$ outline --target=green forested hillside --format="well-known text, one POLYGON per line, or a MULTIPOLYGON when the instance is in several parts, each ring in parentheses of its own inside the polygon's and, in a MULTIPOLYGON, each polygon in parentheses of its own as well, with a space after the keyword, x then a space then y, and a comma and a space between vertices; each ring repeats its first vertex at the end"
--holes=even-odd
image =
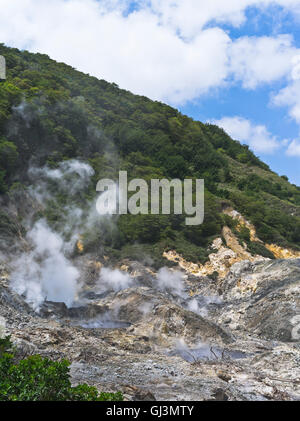
MULTIPOLYGON (((197 227, 187 227, 184 223, 184 216, 137 216, 125 215, 118 218, 117 229, 109 232, 94 232, 86 242, 87 251, 100 242, 107 251, 118 256, 141 254, 142 250, 159 255, 162 249, 172 247, 192 260, 205 261, 207 254, 207 247, 215 236, 220 235, 223 226, 232 222, 221 212, 224 206, 231 205, 255 224, 259 237, 266 242, 300 249, 300 188, 289 183, 287 178, 276 175, 245 146, 231 139, 221 128, 195 121, 169 106, 122 90, 115 85, 79 72, 64 64, 55 62, 47 56, 9 48, 0 43, 0 54, 6 57, 8 79, 0 82, 0 189, 2 197, 9 197, 10 192, 27 187, 27 171, 29 166, 49 166, 53 168, 61 161, 72 158, 83 159, 91 164, 96 173, 90 187, 79 200, 89 199, 93 197, 97 180, 105 176, 116 177, 119 170, 127 170, 130 178, 141 177, 145 179, 158 178, 204 178, 206 186, 205 223, 197 227)), ((45 214, 51 224, 59 218, 60 206, 66 198, 58 196, 54 207, 50 202, 45 214)), ((9 224, 9 216, 1 211, 1 226, 9 224)))

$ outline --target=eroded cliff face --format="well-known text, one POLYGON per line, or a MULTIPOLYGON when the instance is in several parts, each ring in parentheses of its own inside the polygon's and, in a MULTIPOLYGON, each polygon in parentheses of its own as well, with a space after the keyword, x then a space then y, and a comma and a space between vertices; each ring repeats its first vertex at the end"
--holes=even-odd
POLYGON ((279 246, 275 244, 265 244, 265 247, 273 253, 277 260, 278 259, 289 259, 300 258, 300 252, 295 251, 290 249, 286 249, 279 246))
POLYGON ((244 226, 249 229, 250 233, 250 237, 251 241, 256 241, 260 242, 261 241, 257 236, 256 230, 253 224, 252 224, 248 221, 239 212, 235 210, 230 207, 228 207, 223 210, 224 215, 225 214, 226 214, 235 220, 237 220, 239 224, 237 228, 239 231, 239 227, 243 227, 244 226))
MULTIPOLYGON (((244 226, 248 228, 250 232, 250 237, 251 241, 254 241, 263 243, 257 236, 256 230, 253 224, 246 220, 240 213, 236 211, 231 208, 224 209, 224 213, 230 216, 239 222, 237 229, 244 226)), ((279 246, 275 244, 271 244, 265 243, 264 246, 273 253, 276 259, 294 259, 300 257, 300 252, 291 249, 287 249, 279 246)))
MULTIPOLYGON (((211 275, 215 272, 218 272, 218 277, 223 278, 227 275, 231 268, 235 263, 247 260, 251 262, 257 262, 271 260, 258 255, 253 255, 248 251, 245 242, 242 246, 238 239, 229 227, 225 226, 222 230, 222 235, 224 242, 221 237, 214 240, 211 247, 212 251, 209 256, 209 261, 203 265, 186 261, 183 257, 174 250, 171 250, 163 253, 163 257, 170 261, 177 263, 184 270, 193 275, 198 277, 211 275)), ((291 259, 300 258, 300 252, 289 249, 285 249, 275 244, 264 244, 257 236, 255 227, 238 212, 231 208, 227 208, 223 212, 238 221, 237 230, 239 231, 243 226, 249 229, 251 241, 262 243, 267 249, 273 253, 276 259, 291 259)))
POLYGON ((256 261, 267 260, 261 256, 253 256, 247 251, 246 247, 241 246, 238 240, 229 227, 224 227, 222 231, 222 235, 227 245, 224 245, 223 240, 220 238, 215 239, 211 247, 213 251, 209 256, 209 261, 203 265, 189 262, 186 260, 174 250, 168 251, 163 253, 163 257, 170 261, 178 263, 179 266, 186 271, 191 274, 198 277, 211 275, 215 272, 217 272, 220 278, 224 278, 229 271, 232 265, 243 260, 256 261))

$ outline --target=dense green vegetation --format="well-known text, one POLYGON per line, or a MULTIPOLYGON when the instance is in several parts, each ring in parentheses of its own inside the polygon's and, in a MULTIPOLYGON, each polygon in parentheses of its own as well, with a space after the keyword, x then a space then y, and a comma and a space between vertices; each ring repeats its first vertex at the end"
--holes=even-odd
POLYGON ((11 342, 9 337, 5 337, 4 339, 0 339, 0 401, 122 401, 123 397, 121 393, 98 393, 97 389, 86 384, 81 384, 75 387, 71 386, 69 371, 70 364, 67 360, 55 361, 36 355, 20 360, 16 356, 11 342))
MULTIPOLYGON (((47 165, 53 168, 62 160, 73 158, 84 159, 92 165, 96 173, 89 190, 77 199, 81 204, 95 195, 95 183, 102 177, 117 177, 119 169, 127 170, 130 178, 204 178, 206 187, 205 223, 197 227, 187 227, 182 216, 122 216, 117 220, 118 230, 100 226, 85 236, 88 251, 101 244, 107 252, 117 257, 135 253, 135 245, 139 243, 140 255, 153 254, 159 260, 163 249, 172 247, 191 260, 204 261, 207 257, 207 247, 215 236, 220 235, 222 227, 226 224, 222 210, 225 205, 231 205, 250 219, 255 225, 262 240, 300 249, 300 188, 289 183, 286 177, 280 177, 274 173, 250 151, 248 147, 233 140, 221 129, 213 125, 203 124, 185 116, 172 107, 120 89, 115 85, 81 73, 64 64, 55 62, 45 55, 23 52, 0 45, 0 54, 6 57, 8 79, 0 83, 0 192, 7 195, 28 182, 26 173, 29 165, 47 165)), ((60 217, 63 198, 57 197, 57 201, 48 204, 45 217, 54 225, 60 217)), ((248 245, 253 250, 259 248, 257 244, 248 245)), ((2 220, 7 231, 8 219, 2 220)))

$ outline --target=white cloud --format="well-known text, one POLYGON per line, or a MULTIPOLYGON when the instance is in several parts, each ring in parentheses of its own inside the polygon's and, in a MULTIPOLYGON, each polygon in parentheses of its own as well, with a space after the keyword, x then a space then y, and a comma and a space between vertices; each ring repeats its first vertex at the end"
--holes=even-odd
MULTIPOLYGON (((300 125, 300 54, 293 56, 292 63, 292 67, 290 80, 287 86, 272 96, 271 100, 271 104, 277 106, 283 107, 287 107, 289 116, 298 124, 300 125)), ((293 141, 287 151, 288 156, 298 156, 300 155, 297 151, 299 147, 296 141, 293 141)))
POLYGON ((237 117, 225 117, 219 120, 215 120, 211 122, 216 125, 223 128, 233 139, 238 140, 242 143, 248 144, 251 149, 255 152, 260 153, 272 153, 280 147, 281 145, 277 138, 270 133, 264 125, 256 125, 252 123, 248 120, 244 118, 236 116, 237 117))
POLYGON ((0 20, 0 39, 8 44, 22 48, 26 46, 34 51, 46 53, 57 60, 66 62, 85 72, 118 84, 122 87, 155 99, 178 103, 194 98, 209 90, 222 85, 228 73, 227 47, 230 42, 228 35, 219 28, 211 28, 200 32, 189 44, 167 27, 159 25, 159 18, 147 9, 132 13, 126 17, 119 10, 105 11, 93 0, 80 1, 76 0, 64 1, 60 0, 44 1, 24 0, 21 5, 17 0, 12 0, 8 3, 4 0, 0 0, 1 13, 0 20))
POLYGON ((196 0, 139 0, 139 9, 130 13, 124 13, 128 7, 129 2, 125 0, 54 0, 50 2, 45 0, 0 0, 0 39, 8 45, 48 54, 56 60, 65 62, 85 72, 118 84, 124 88, 151 98, 177 104, 194 99, 214 89, 226 85, 230 79, 242 82, 243 86, 252 88, 261 83, 270 82, 286 76, 291 72, 290 61, 296 50, 290 37, 243 38, 233 42, 227 33, 216 25, 220 23, 226 23, 237 26, 245 22, 245 11, 248 6, 266 7, 271 4, 281 5, 295 14, 299 8, 300 0, 212 0, 208 2, 196 0), (209 28, 204 25, 213 21, 215 26, 209 28))
POLYGON ((300 157, 300 141, 294 140, 293 140, 288 147, 286 153, 288 156, 295 157, 300 157))
POLYGON ((201 31, 205 25, 212 21, 215 21, 221 23, 229 23, 234 26, 238 26, 245 21, 244 11, 249 3, 253 3, 253 1, 227 0, 228 1, 220 0, 201 1, 197 0, 152 0, 151 2, 152 10, 158 14, 163 24, 172 27, 184 37, 193 37, 201 31))
POLYGON ((207 1, 191 0, 150 0, 151 7, 154 12, 158 13, 162 22, 171 26, 177 30, 183 37, 193 37, 206 25, 213 22, 221 24, 224 23, 237 27, 244 23, 246 19, 245 13, 248 7, 256 7, 260 9, 265 9, 270 6, 280 6, 296 15, 300 12, 300 0, 211 0, 207 1))
POLYGON ((273 96, 272 100, 272 104, 279 106, 285 106, 289 107, 289 113, 290 117, 294 119, 300 125, 300 80, 295 80, 290 84, 279 92, 278 94, 273 96))
POLYGON ((239 39, 232 44, 231 53, 231 60, 232 70, 235 79, 241 81, 244 87, 252 89, 256 88, 258 84, 265 83, 269 83, 277 80, 289 75, 293 67, 295 58, 300 51, 293 46, 293 40, 291 36, 285 35, 281 35, 276 37, 244 37, 239 39))

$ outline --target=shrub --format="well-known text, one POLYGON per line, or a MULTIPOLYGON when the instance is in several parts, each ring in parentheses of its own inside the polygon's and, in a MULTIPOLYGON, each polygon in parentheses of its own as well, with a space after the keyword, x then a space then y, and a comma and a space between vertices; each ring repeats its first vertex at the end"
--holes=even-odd
POLYGON ((86 384, 81 384, 75 387, 71 386, 69 370, 70 363, 66 360, 58 361, 54 361, 37 355, 31 356, 16 363, 14 360, 14 351, 8 352, 12 347, 9 337, 0 340, 0 401, 123 401, 122 393, 98 393, 97 389, 86 384))
POLYGON ((253 255, 257 255, 256 254, 267 258, 274 259, 275 259, 275 257, 273 253, 264 246, 265 245, 259 242, 251 242, 247 244, 248 251, 253 255))

